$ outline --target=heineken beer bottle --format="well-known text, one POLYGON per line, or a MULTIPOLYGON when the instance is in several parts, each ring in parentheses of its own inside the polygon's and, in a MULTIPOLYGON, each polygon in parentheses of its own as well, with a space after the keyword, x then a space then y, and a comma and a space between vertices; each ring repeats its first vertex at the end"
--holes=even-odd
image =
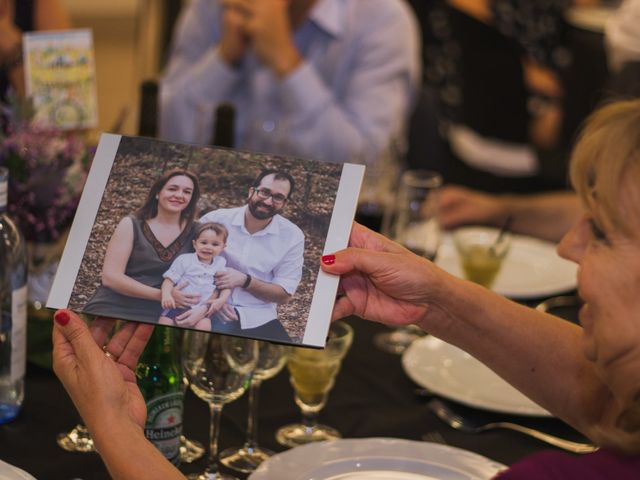
POLYGON ((150 441, 161 451, 163 455, 177 466, 180 460, 180 438, 182 431, 183 395, 181 366, 174 347, 173 329, 168 327, 156 326, 144 352, 141 357, 136 371, 137 381, 146 402, 147 410, 147 418, 145 426, 145 436, 150 441))

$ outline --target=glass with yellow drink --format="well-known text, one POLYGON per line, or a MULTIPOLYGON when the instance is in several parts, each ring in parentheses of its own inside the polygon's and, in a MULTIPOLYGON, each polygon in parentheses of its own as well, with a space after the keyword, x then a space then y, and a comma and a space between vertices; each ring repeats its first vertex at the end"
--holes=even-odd
POLYGON ((500 233, 497 229, 482 227, 467 227, 456 230, 453 234, 453 240, 460 259, 460 263, 465 276, 469 280, 484 286, 490 288, 501 268, 510 246, 510 234, 504 232, 500 233))
POLYGON ((302 422, 288 425, 280 428, 276 434, 276 438, 279 443, 286 446, 292 447, 316 441, 322 441, 340 438, 339 432, 331 427, 317 423, 317 415, 326 404, 327 396, 333 385, 340 368, 341 363, 352 342, 353 336, 353 329, 346 323, 341 321, 332 323, 326 345, 324 349, 315 349, 296 347, 290 349, 287 356, 287 365, 290 375, 290 381, 294 391, 294 398, 296 403, 302 411, 302 422))

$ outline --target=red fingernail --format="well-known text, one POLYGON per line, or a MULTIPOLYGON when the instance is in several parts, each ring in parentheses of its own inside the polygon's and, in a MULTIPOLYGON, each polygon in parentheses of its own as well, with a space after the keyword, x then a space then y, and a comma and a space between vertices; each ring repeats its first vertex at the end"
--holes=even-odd
POLYGON ((330 255, 326 255, 322 256, 321 261, 326 265, 332 265, 334 264, 336 260, 336 256, 333 254, 328 254, 330 255))
POLYGON ((70 320, 70 317, 67 311, 59 310, 54 315, 54 320, 61 326, 66 326, 70 320))

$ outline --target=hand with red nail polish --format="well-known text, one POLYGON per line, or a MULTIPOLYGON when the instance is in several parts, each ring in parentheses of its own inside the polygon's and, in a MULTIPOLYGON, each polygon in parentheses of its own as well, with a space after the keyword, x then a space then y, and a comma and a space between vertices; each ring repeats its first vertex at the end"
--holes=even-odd
POLYGON ((59 310, 54 314, 53 343, 53 369, 67 391, 89 430, 99 452, 113 478, 184 478, 144 436, 144 426, 146 419, 146 405, 136 382, 135 370, 138 360, 153 330, 153 326, 147 324, 127 323, 110 337, 115 324, 114 319, 98 318, 88 326, 77 314, 68 310, 59 310))
POLYGON ((354 222, 347 249, 322 256, 321 267, 327 273, 341 275, 339 290, 342 294, 335 303, 331 320, 353 315, 391 325, 404 325, 421 322, 427 313, 429 296, 429 279, 434 278, 439 271, 430 262, 415 255, 396 243, 354 222))

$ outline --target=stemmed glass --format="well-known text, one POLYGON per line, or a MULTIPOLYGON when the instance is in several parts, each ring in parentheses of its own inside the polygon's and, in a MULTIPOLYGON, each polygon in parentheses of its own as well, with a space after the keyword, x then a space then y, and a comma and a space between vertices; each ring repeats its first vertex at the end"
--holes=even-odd
MULTIPOLYGON (((430 260, 434 260, 441 242, 441 230, 438 219, 439 191, 443 181, 441 175, 436 172, 425 170, 408 170, 403 173, 400 186, 395 204, 387 211, 383 224, 383 231, 396 241, 415 253, 430 260)), ((377 347, 390 353, 401 354, 417 338, 425 333, 415 326, 404 326, 378 334, 374 338, 374 342, 377 347)))
POLYGON ((223 406, 241 396, 247 387, 258 356, 256 341, 195 331, 188 331, 184 333, 182 353, 183 366, 193 392, 209 405, 211 416, 210 435, 209 465, 202 474, 192 474, 187 477, 192 480, 236 480, 232 476, 221 474, 219 470, 218 441, 221 414, 223 406))
MULTIPOLYGON (((191 463, 201 458, 205 452, 203 445, 198 441, 188 438, 183 433, 180 437, 180 463, 191 463)), ((177 351, 177 357, 182 360, 182 353, 183 335, 186 330, 179 329, 174 337, 175 339, 175 347, 177 351)), ((182 386, 183 398, 186 394, 186 391, 189 387, 189 381, 183 367, 182 386)))
POLYGON ((290 375, 290 381, 294 390, 294 399, 302 413, 302 422, 283 426, 276 432, 276 440, 281 444, 288 447, 294 447, 312 442, 336 439, 342 437, 335 428, 317 423, 317 416, 326 403, 329 392, 339 371, 342 360, 350 347, 353 337, 353 330, 347 323, 340 321, 331 325, 325 349, 315 349, 299 347, 291 347, 287 356, 287 365, 290 375))
POLYGON ((258 446, 257 440, 258 424, 258 404, 260 387, 262 382, 277 375, 284 366, 286 359, 284 346, 264 341, 258 341, 258 360, 252 376, 249 391, 249 410, 247 426, 247 435, 245 443, 241 448, 230 448, 223 451, 220 455, 220 460, 225 466, 244 473, 249 473, 253 471, 265 460, 272 456, 273 452, 265 448, 258 446))

